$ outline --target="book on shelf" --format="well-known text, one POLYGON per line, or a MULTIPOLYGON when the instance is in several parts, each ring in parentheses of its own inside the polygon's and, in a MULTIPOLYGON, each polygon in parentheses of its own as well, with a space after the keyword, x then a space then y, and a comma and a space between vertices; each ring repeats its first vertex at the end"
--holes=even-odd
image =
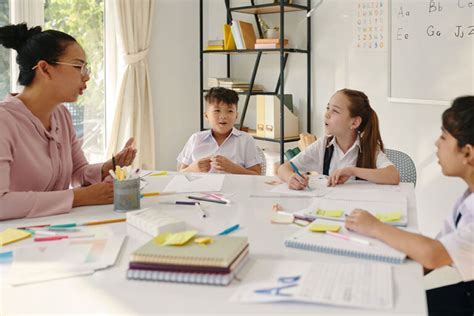
MULTIPOLYGON (((262 38, 260 39, 256 39, 256 44, 278 44, 280 43, 280 39, 278 38, 262 38)), ((285 38, 284 40, 284 44, 287 45, 288 43, 288 39, 285 38)))
POLYGON ((256 38, 257 38, 252 24, 244 21, 238 20, 238 24, 244 47, 244 49, 253 49, 255 48, 256 38))
POLYGON ((231 26, 228 24, 224 24, 223 30, 224 34, 224 43, 223 43, 225 51, 226 50, 235 50, 236 48, 236 44, 231 30, 231 26))
POLYGON ((224 50, 224 46, 214 45, 208 45, 206 50, 211 51, 217 51, 224 50))
POLYGON ((238 22, 234 20, 231 25, 231 30, 236 46, 236 48, 240 50, 245 49, 240 31, 239 27, 238 22))
MULTIPOLYGON (((279 43, 261 44, 257 43, 254 48, 257 49, 272 49, 279 48, 281 47, 279 43)), ((286 49, 287 45, 287 44, 285 44, 284 46, 286 49)))
POLYGON ((208 40, 208 46, 224 46, 224 40, 208 40))

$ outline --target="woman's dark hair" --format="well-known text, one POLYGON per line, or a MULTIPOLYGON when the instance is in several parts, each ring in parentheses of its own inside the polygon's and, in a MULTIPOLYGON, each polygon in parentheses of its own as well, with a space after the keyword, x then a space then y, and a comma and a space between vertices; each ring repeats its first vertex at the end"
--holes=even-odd
POLYGON ((376 168, 376 163, 377 155, 379 150, 384 151, 384 146, 381 137, 379 127, 378 117, 375 111, 371 107, 367 95, 361 91, 348 89, 343 89, 338 91, 344 94, 349 99, 350 103, 349 109, 351 117, 361 117, 361 123, 357 130, 360 134, 361 142, 360 141, 361 149, 361 153, 359 154, 356 166, 363 168, 376 168))
POLYGON ((205 101, 209 104, 217 104, 222 102, 228 105, 236 105, 236 107, 239 100, 238 94, 233 90, 228 89, 221 87, 213 87, 215 88, 211 88, 205 96, 205 101))
POLYGON ((42 31, 42 27, 38 26, 29 29, 25 23, 20 24, 0 27, 0 44, 7 48, 15 49, 18 53, 16 60, 20 70, 18 81, 21 85, 26 86, 32 82, 36 73, 32 68, 41 60, 51 63, 58 61, 59 57, 63 54, 68 45, 76 41, 74 37, 60 31, 50 30, 42 31))
POLYGON ((458 146, 461 148, 468 144, 474 145, 474 96, 463 96, 455 99, 451 107, 444 111, 442 118, 442 122, 443 128, 453 136, 458 142, 458 146))

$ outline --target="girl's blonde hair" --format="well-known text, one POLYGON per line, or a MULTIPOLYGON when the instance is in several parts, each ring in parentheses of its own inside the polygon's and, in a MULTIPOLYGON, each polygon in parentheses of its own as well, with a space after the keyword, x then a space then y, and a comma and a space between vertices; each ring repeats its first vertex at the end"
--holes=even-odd
POLYGON ((356 166, 363 168, 376 168, 377 155, 379 151, 384 151, 384 146, 381 138, 378 118, 376 112, 371 108, 368 97, 362 91, 347 89, 342 89, 338 91, 344 94, 349 99, 350 103, 349 109, 351 117, 355 117, 359 116, 361 119, 361 123, 357 130, 361 139, 360 143, 361 147, 361 152, 359 153, 356 166))

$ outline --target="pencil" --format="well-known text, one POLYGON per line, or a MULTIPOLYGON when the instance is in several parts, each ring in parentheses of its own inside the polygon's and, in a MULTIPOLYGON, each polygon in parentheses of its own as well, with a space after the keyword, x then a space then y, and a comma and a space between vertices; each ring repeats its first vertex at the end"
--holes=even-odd
POLYGON ((96 221, 87 222, 82 224, 84 226, 95 225, 106 224, 110 223, 121 222, 126 221, 126 218, 119 218, 117 219, 112 219, 108 220, 96 221))
POLYGON ((143 193, 142 196, 144 197, 148 197, 161 195, 161 193, 159 192, 151 192, 147 193, 143 193))

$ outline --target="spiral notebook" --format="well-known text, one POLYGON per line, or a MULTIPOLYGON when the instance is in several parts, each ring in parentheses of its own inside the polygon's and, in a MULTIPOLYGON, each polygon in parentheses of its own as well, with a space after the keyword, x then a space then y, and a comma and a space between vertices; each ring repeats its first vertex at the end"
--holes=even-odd
POLYGON ((213 236, 210 244, 203 246, 193 242, 189 242, 182 246, 160 246, 153 239, 131 254, 131 261, 136 262, 161 264, 182 265, 208 266, 219 267, 228 267, 243 250, 247 246, 248 242, 246 237, 227 236, 213 236))
MULTIPOLYGON (((348 236, 369 241, 371 245, 365 245, 349 240, 340 239, 325 233, 311 232, 308 227, 301 229, 296 233, 285 240, 285 246, 295 248, 306 250, 346 256, 350 256, 365 259, 399 264, 403 262, 406 256, 405 254, 390 247, 381 241, 354 233, 349 231, 342 226, 339 233, 348 236)), ((313 223, 334 225, 333 221, 317 219, 313 223)))

